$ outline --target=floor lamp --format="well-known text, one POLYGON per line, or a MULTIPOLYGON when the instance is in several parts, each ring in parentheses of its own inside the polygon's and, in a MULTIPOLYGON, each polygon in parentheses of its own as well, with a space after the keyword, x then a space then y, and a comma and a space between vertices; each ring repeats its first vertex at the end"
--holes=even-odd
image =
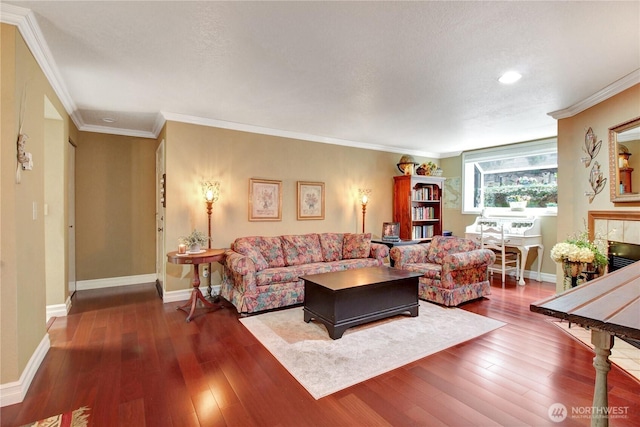
POLYGON ((369 189, 360 189, 358 190, 359 194, 359 197, 362 208, 362 233, 365 233, 365 223, 366 207, 368 203, 371 190, 369 189))
MULTIPOLYGON (((220 183, 216 181, 214 182, 206 181, 201 183, 203 195, 204 196, 207 210, 208 222, 208 248, 211 249, 211 221, 212 209, 213 203, 217 201, 219 197, 220 189, 220 183)), ((209 273, 208 278, 207 288, 209 297, 212 297, 211 274, 211 269, 212 265, 210 263, 208 266, 209 273)))

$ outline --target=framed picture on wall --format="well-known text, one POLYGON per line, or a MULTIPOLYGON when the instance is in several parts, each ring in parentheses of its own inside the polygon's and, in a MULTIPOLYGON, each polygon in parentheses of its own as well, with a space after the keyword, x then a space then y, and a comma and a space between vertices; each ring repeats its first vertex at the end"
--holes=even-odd
POLYGON ((322 182, 313 182, 297 181, 297 220, 323 220, 325 217, 325 184, 322 182))
POLYGON ((282 181, 249 178, 249 221, 282 221, 282 193, 281 189, 282 185, 282 181))

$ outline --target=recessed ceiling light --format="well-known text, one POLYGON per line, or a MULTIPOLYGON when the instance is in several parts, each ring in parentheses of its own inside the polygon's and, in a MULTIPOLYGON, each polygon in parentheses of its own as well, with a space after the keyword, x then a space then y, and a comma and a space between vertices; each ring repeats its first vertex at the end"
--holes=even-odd
POLYGON ((116 121, 116 119, 111 117, 106 117, 102 118, 102 121, 106 123, 115 123, 116 121))
POLYGON ((509 71, 505 73, 497 80, 500 82, 504 84, 512 84, 519 80, 522 76, 522 75, 515 71, 509 71))

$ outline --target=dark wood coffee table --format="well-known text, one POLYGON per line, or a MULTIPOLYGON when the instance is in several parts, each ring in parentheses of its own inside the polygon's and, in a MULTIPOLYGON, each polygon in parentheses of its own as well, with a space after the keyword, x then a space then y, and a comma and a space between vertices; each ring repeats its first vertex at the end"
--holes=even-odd
POLYGON ((371 267, 335 272, 303 276, 305 287, 304 319, 307 323, 314 319, 325 325, 331 338, 339 339, 347 329, 354 326, 407 312, 413 317, 418 316, 418 279, 422 274, 385 267, 371 267))

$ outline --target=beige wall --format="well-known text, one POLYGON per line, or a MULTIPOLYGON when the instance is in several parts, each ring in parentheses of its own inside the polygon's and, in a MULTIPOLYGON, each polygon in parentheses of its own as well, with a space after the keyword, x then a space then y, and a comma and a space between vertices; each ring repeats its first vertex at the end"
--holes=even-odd
MULTIPOLYGON (((595 159, 600 165, 605 178, 609 179, 608 129, 636 117, 640 116, 640 84, 635 86, 572 117, 558 120, 558 208, 557 241, 562 241, 572 234, 586 229, 587 214, 589 210, 637 210, 640 203, 630 204, 625 203, 613 204, 610 200, 609 185, 590 203, 584 192, 592 190, 588 180, 591 169, 584 166, 580 159, 585 156, 583 151, 585 134, 590 126, 598 139, 603 141, 602 148, 595 159)), ((559 291, 561 288, 561 273, 558 265, 557 275, 559 291)))
MULTIPOLYGON (((63 119, 63 138, 67 140, 70 130, 69 117, 15 27, 1 23, 1 119, 2 138, 0 178, 1 201, 0 206, 0 237, 1 277, 0 320, 2 324, 0 340, 0 384, 17 381, 32 355, 46 334, 45 321, 47 289, 45 267, 48 255, 45 251, 45 230, 43 210, 45 202, 45 168, 58 160, 47 158, 45 147, 45 96, 63 119), (23 133, 29 136, 25 149, 33 155, 34 169, 21 172, 21 183, 16 184, 16 145, 23 94, 26 90, 23 133), (33 206, 37 207, 37 217, 33 219, 33 206)), ((64 167, 56 162, 57 179, 65 183, 64 167)))
MULTIPOLYGON (((361 232, 362 222, 361 206, 356 202, 357 189, 369 187, 372 191, 366 215, 366 231, 380 238, 382 222, 392 220, 393 176, 400 174, 396 166, 401 154, 346 147, 174 122, 168 122, 166 126, 166 170, 167 174, 166 251, 176 250, 178 237, 189 233, 192 229, 207 230, 207 217, 204 203, 199 192, 199 182, 204 178, 221 181, 221 195, 213 210, 212 223, 213 247, 228 247, 236 237, 254 235, 274 235, 316 232, 361 232), (248 222, 249 178, 282 180, 282 222, 248 222), (325 182, 325 220, 297 221, 296 216, 296 201, 297 181, 325 182)), ((165 288, 170 291, 189 288, 190 268, 168 264, 165 288)), ((216 266, 213 282, 219 281, 220 266, 216 266)), ((419 162, 429 159, 415 158, 419 162)))
POLYGON ((155 154, 158 144, 157 140, 88 132, 79 132, 76 142, 76 266, 77 281, 150 274, 155 272, 155 154))

